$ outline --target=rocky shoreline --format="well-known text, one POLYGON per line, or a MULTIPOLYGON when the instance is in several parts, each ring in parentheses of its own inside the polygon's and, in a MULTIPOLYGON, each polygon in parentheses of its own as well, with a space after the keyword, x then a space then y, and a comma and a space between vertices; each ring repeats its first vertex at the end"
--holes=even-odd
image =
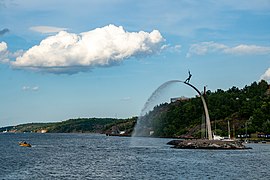
POLYGON ((226 141, 216 140, 196 139, 198 140, 173 140, 167 143, 167 144, 172 145, 174 146, 171 148, 183 149, 224 149, 222 150, 227 149, 253 149, 249 147, 244 146, 242 142, 235 140, 226 141))

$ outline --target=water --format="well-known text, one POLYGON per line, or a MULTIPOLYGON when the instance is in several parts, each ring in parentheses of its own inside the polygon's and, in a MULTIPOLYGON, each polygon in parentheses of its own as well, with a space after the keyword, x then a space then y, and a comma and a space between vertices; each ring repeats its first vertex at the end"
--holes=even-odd
POLYGON ((0 179, 104 179, 188 179, 270 179, 269 163, 270 157, 270 145, 266 144, 247 144, 254 149, 248 150, 191 150, 173 149, 165 144, 171 139, 149 138, 135 138, 137 142, 143 142, 138 144, 131 144, 131 138, 127 137, 107 137, 103 135, 91 134, 27 134, 0 134, 0 140, 1 144, 0 153, 0 179), (18 142, 24 140, 33 144, 33 148, 22 147, 18 146, 18 142))
MULTIPOLYGON (((155 106, 168 101, 172 96, 171 97, 167 96, 165 96, 166 94, 169 95, 169 93, 167 92, 172 85, 182 82, 183 81, 177 80, 171 80, 166 82, 161 85, 153 92, 144 105, 143 109, 142 109, 138 120, 136 124, 132 135, 133 137, 138 136, 145 136, 145 135, 141 130, 146 128, 147 127, 143 121, 143 116, 147 114, 149 111, 153 110, 154 106, 155 106)), ((179 95, 178 93, 177 98, 179 95)))

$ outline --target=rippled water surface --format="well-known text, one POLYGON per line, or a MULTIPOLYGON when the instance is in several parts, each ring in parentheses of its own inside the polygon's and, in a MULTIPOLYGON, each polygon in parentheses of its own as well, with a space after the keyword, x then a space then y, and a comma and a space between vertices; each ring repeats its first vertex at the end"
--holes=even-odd
POLYGON ((254 149, 246 150, 191 150, 173 149, 165 144, 171 139, 147 138, 111 137, 94 134, 36 134, 32 133, 18 134, 9 134, 0 134, 0 179, 270 179, 270 171, 269 167, 270 157, 270 145, 266 144, 248 144, 254 149), (17 146, 19 141, 26 141, 32 144, 31 148, 17 146))

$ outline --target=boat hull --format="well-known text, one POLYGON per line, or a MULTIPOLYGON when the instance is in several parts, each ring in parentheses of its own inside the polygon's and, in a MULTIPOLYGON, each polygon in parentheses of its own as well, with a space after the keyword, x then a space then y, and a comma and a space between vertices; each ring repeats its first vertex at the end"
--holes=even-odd
POLYGON ((31 147, 31 144, 27 143, 19 143, 20 146, 25 147, 31 147))

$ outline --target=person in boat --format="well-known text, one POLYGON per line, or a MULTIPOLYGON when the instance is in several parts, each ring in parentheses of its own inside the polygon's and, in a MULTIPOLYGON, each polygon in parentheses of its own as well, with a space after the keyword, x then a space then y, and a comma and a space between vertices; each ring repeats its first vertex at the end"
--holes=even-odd
POLYGON ((21 141, 23 142, 19 142, 19 145, 25 147, 31 147, 31 144, 30 144, 25 141, 21 141))
POLYGON ((27 142, 26 141, 23 141, 19 142, 19 144, 27 144, 27 142))

